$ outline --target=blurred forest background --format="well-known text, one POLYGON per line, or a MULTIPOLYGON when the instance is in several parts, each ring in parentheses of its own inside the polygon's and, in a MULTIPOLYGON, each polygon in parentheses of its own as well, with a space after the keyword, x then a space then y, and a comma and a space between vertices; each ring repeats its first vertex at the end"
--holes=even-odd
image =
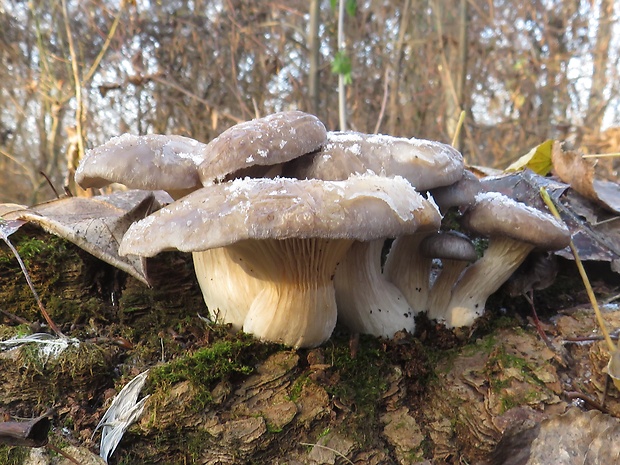
MULTIPOLYGON (((338 1, 318 0, 255 1, 241 0, 0 0, 0 202, 34 203, 55 197, 42 172, 61 193, 81 152, 122 133, 173 133, 208 141, 233 124, 279 110, 301 109, 318 115, 332 131, 338 129, 338 73, 346 74, 347 129, 451 142, 461 108, 468 113, 459 144, 469 164, 502 167, 548 138, 565 140, 591 154, 620 151, 620 38, 618 20, 620 4, 607 0, 347 0, 344 18, 345 44, 340 53, 337 39, 338 1)), ((617 176, 611 157, 600 162, 611 179, 617 176)))

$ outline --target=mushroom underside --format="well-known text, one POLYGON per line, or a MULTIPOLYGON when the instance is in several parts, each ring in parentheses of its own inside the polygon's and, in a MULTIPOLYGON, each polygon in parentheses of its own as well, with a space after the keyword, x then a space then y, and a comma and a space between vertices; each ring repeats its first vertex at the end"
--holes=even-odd
POLYGON ((420 244, 424 239, 436 231, 425 231, 399 237, 393 242, 388 254, 384 268, 384 273, 388 281, 392 282, 402 293, 415 314, 427 310, 430 274, 432 259, 424 257, 419 253, 420 244))
POLYGON ((274 239, 241 241, 227 247, 238 257, 245 261, 246 270, 253 278, 261 281, 262 287, 250 305, 243 326, 243 330, 265 340, 275 341, 295 347, 315 347, 329 338, 335 326, 337 314, 333 279, 337 265, 354 241, 347 239, 291 238, 282 240, 274 239))
POLYGON ((452 328, 472 325, 475 319, 484 313, 486 300, 493 293, 497 291, 525 259, 530 252, 534 249, 533 245, 506 237, 492 237, 489 242, 489 246, 480 259, 463 271, 459 279, 452 288, 450 300, 444 309, 434 309, 433 316, 439 320, 445 321, 446 326, 452 328))
POLYGON ((335 277, 336 298, 338 309, 338 320, 354 332, 391 338, 396 332, 404 329, 413 333, 415 326, 413 312, 406 299, 396 286, 387 280, 381 270, 381 253, 384 243, 383 239, 372 241, 354 243, 337 269, 335 277))
POLYGON ((196 276, 212 321, 222 324, 231 324, 235 330, 241 330, 251 304, 257 295, 264 287, 263 282, 248 271, 248 267, 241 256, 229 247, 220 247, 199 252, 193 252, 192 254, 196 276))

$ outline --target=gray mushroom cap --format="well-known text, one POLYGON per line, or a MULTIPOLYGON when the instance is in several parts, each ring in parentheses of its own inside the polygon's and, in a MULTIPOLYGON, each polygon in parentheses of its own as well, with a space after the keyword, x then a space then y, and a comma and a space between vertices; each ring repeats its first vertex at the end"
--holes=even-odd
POLYGON ((292 163, 285 174, 301 178, 312 178, 328 180, 342 180, 353 174, 373 173, 382 176, 392 177, 398 175, 406 179, 419 191, 452 184, 463 176, 464 164, 461 154, 451 146, 439 142, 410 138, 401 138, 384 135, 365 134, 354 132, 327 132, 327 142, 319 152, 299 159, 292 163))
POLYGON ((247 178, 205 187, 192 193, 131 226, 120 247, 121 254, 152 256, 163 250, 200 251, 224 246, 247 239, 276 239, 320 237, 338 239, 370 240, 397 236, 420 229, 435 230, 439 227, 440 216, 434 205, 417 193, 407 181, 399 177, 391 179, 368 175, 353 177, 345 181, 300 180, 284 178, 247 178))
POLYGON ((148 135, 140 136, 126 134, 113 138, 104 144, 88 151, 78 167, 75 176, 76 181, 82 188, 100 188, 112 183, 120 183, 132 189, 177 191, 182 190, 193 190, 201 187, 197 166, 203 158, 206 145, 190 138, 173 135, 148 135))
POLYGON ((162 190, 173 193, 178 198, 205 185, 233 176, 264 176, 271 166, 280 164, 318 149, 326 142, 326 128, 315 116, 298 111, 285 111, 235 125, 207 144, 185 137, 173 135, 149 135, 139 136, 127 134, 113 138, 104 144, 89 151, 79 165, 75 177, 77 183, 84 188, 98 188, 117 182, 133 189, 162 190))
POLYGON ((462 178, 453 184, 436 188, 431 190, 432 196, 442 212, 446 211, 452 207, 459 207, 473 205, 477 194, 485 190, 480 181, 470 170, 464 170, 462 178))
POLYGON ((427 237, 420 243, 420 254, 428 258, 437 258, 447 260, 457 260, 469 262, 476 260, 477 254, 474 246, 471 240, 465 235, 456 231, 442 231, 427 237))
MULTIPOLYGON (((300 111, 285 111, 238 124, 225 131, 207 145, 206 156, 199 166, 199 175, 204 186, 222 180, 234 173, 252 168, 257 171, 256 167, 277 165, 317 150, 326 142, 326 129, 322 122, 314 116, 300 111)), ((246 173, 256 178, 256 173, 246 173)), ((258 176, 263 174, 258 169, 258 176)))
POLYGON ((476 195, 476 204, 469 208, 462 219, 463 226, 469 230, 478 234, 490 237, 494 236, 505 237, 530 244, 538 248, 546 250, 559 250, 569 245, 570 239, 570 233, 566 226, 551 215, 516 201, 502 194, 495 192, 486 192, 476 195))

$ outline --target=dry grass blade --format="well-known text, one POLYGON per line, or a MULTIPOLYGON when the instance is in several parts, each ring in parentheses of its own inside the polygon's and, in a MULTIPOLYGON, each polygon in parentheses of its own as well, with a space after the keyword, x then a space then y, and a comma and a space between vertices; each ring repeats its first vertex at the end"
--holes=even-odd
POLYGON ((616 157, 620 157, 620 153, 607 153, 603 154, 590 154, 582 155, 582 158, 603 158, 616 157))
MULTIPOLYGON (((612 340, 601 312, 595 295, 586 272, 581 261, 577 250, 571 239, 570 246, 574 259, 587 292, 590 301, 596 315, 597 321, 608 347, 610 354, 610 360, 608 366, 608 373, 612 378, 616 387, 620 390, 620 353, 612 340)), ((540 193, 543 200, 553 215, 560 221, 562 221, 558 211, 545 188, 541 186, 540 193)))
POLYGON ((461 111, 457 124, 455 132, 451 145, 454 147, 456 147, 464 121, 465 119, 466 113, 465 111, 461 111))

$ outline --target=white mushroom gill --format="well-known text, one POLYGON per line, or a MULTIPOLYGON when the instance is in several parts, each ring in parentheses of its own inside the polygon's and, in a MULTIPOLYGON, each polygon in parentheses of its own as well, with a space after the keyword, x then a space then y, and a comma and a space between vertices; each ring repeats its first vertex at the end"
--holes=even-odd
POLYGON ((196 277, 202 292, 205 303, 213 320, 218 323, 231 324, 234 329, 238 330, 242 329, 249 308, 256 296, 264 287, 263 282, 248 272, 248 266, 242 257, 229 247, 221 247, 192 253, 196 277))
POLYGON ((424 257, 419 253, 420 244, 432 231, 426 231, 399 237, 393 242, 384 267, 384 273, 387 279, 394 284, 401 291, 416 314, 428 309, 429 282, 432 259, 424 257))
POLYGON ((453 286, 459 279, 464 270, 470 263, 460 260, 441 259, 442 268, 438 275, 432 284, 428 297, 428 315, 429 319, 439 319, 444 317, 449 302, 451 298, 451 291, 453 286))
POLYGON ((387 281, 381 270, 381 252, 385 241, 382 239, 368 242, 355 242, 349 250, 337 269, 334 282, 336 290, 336 299, 338 307, 338 319, 352 331, 359 333, 392 338, 396 332, 404 329, 412 333, 415 327, 414 316, 412 310, 404 296, 395 285, 387 281))
POLYGON ((332 280, 337 265, 353 242, 347 239, 301 239, 294 238, 281 240, 271 239, 256 241, 242 241, 227 247, 232 250, 249 265, 248 271, 261 281, 263 287, 252 302, 243 325, 244 331, 252 333, 261 339, 280 342, 295 347, 314 347, 326 341, 330 336, 336 323, 337 313, 334 289, 332 280))

